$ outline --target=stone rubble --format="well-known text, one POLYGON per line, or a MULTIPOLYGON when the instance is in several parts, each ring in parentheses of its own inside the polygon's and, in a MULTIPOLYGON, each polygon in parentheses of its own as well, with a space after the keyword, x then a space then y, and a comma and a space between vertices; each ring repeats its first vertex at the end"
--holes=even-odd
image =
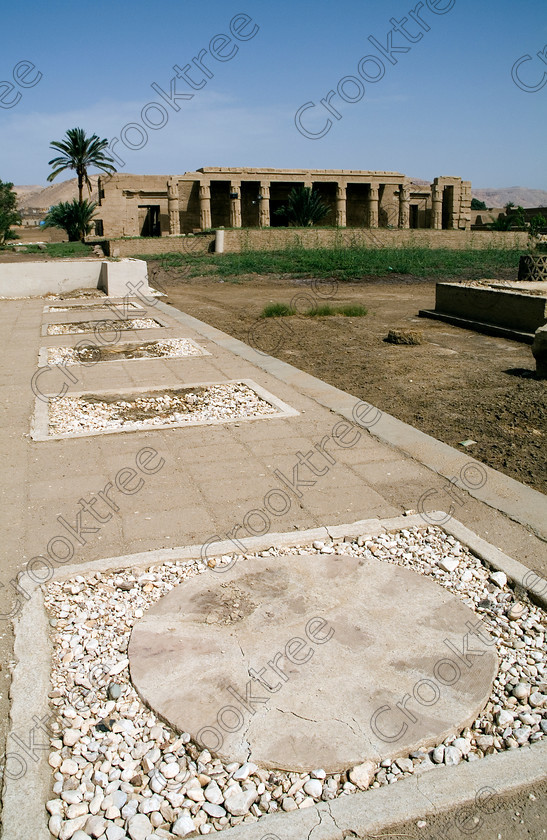
POLYGON ((452 537, 432 525, 375 537, 281 549, 273 547, 256 555, 229 555, 207 561, 211 567, 250 557, 332 553, 371 558, 404 566, 432 578, 475 611, 495 640, 500 666, 488 704, 471 726, 436 747, 381 762, 379 767, 368 761, 343 773, 328 774, 320 767, 309 773, 263 770, 251 762, 226 764, 192 741, 188 733, 175 733, 141 702, 130 681, 127 652, 131 627, 147 608, 174 587, 195 575, 209 572, 201 561, 169 562, 145 570, 130 567, 105 574, 98 572, 43 586, 53 641, 52 686, 49 699, 57 715, 52 728, 50 763, 53 774, 53 796, 47 803, 50 833, 61 840, 168 840, 193 834, 211 834, 243 822, 253 822, 268 813, 301 809, 364 789, 391 784, 407 775, 432 771, 436 765, 454 765, 508 749, 516 749, 542 739, 547 733, 547 681, 545 657, 546 614, 519 590, 518 601, 512 589, 452 537), (510 618, 517 603, 519 608, 518 618, 510 618))
POLYGON ((90 332, 94 332, 97 329, 103 332, 157 328, 161 328, 162 324, 151 318, 118 319, 111 318, 111 319, 49 324, 47 328, 47 335, 61 335, 90 332))
MULTIPOLYGON (((177 358, 203 355, 203 351, 195 344, 187 339, 168 339, 152 342, 147 342, 142 352, 135 356, 135 358, 177 358)), ((103 360, 97 358, 100 349, 95 345, 88 347, 83 346, 75 347, 52 347, 47 350, 47 365, 75 365, 87 362, 92 363, 103 360)), ((132 355, 125 355, 124 359, 131 359, 132 355)), ((125 350, 124 346, 119 346, 120 351, 125 350)), ((140 345, 134 345, 136 349, 140 345)))
POLYGON ((102 309, 119 311, 123 311, 129 309, 142 311, 143 307, 139 304, 135 302, 124 302, 124 304, 112 304, 106 299, 96 302, 89 302, 82 304, 76 304, 71 306, 65 305, 50 305, 47 310, 48 313, 55 312, 65 312, 80 311, 102 309))
POLYGON ((278 414, 278 410, 244 383, 227 383, 223 384, 171 390, 155 395, 132 396, 127 399, 117 398, 110 400, 103 400, 93 395, 77 397, 65 396, 49 403, 49 419, 48 426, 50 434, 71 434, 129 427, 143 427, 196 422, 225 421, 278 414))

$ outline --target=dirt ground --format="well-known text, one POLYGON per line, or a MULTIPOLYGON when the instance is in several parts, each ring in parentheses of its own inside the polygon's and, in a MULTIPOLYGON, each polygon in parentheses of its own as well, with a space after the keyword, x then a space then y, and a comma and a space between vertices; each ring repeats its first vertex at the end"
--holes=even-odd
POLYGON ((417 317, 420 309, 434 308, 435 283, 404 275, 363 279, 360 283, 296 280, 292 278, 265 276, 240 277, 236 283, 209 277, 188 279, 180 269, 162 269, 157 261, 150 264, 150 283, 167 294, 167 300, 176 307, 260 349, 290 363, 374 405, 434 437, 463 451, 462 441, 474 441, 464 449, 470 456, 546 494, 547 488, 545 461, 547 426, 547 381, 537 380, 530 346, 516 341, 487 336, 430 319, 417 317), (262 309, 268 302, 292 303, 299 313, 315 304, 360 303, 368 308, 366 317, 331 316, 310 318, 299 315, 281 318, 259 319, 262 309), (384 342, 389 330, 401 328, 422 330, 424 343, 418 346, 395 345, 384 342))

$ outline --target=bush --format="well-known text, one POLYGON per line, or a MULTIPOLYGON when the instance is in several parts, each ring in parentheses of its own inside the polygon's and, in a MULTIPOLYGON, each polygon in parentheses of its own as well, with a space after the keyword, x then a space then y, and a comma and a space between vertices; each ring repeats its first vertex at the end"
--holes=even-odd
POLYGON ((337 308, 340 314, 346 317, 361 317, 367 315, 368 311, 365 307, 359 304, 348 304, 337 308))
POLYGON ((90 202, 86 199, 81 202, 75 199, 71 202, 62 202, 57 205, 52 206, 45 218, 44 227, 57 227, 65 230, 71 242, 79 241, 83 241, 85 236, 91 232, 92 228, 92 221, 97 205, 95 202, 90 202))
POLYGON ((10 229, 12 225, 16 225, 21 223, 22 219, 16 208, 17 204, 17 196, 13 189, 13 183, 9 182, 4 182, 0 180, 0 246, 10 239, 19 239, 18 235, 14 233, 10 229))
POLYGON ((277 317, 288 316, 296 314, 295 310, 286 304, 282 303, 272 303, 265 306, 260 316, 261 318, 277 317))

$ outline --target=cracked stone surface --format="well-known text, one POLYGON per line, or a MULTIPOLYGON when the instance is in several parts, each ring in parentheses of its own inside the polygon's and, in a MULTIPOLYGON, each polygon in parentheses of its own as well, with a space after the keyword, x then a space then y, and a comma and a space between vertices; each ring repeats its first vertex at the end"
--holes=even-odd
POLYGON ((158 715, 226 761, 254 761, 258 766, 303 772, 320 766, 329 772, 341 771, 367 759, 377 761, 436 744, 471 723, 488 700, 497 668, 497 655, 484 629, 478 635, 469 628, 478 623, 475 614, 452 594, 414 571, 373 560, 331 554, 255 559, 225 571, 201 575, 176 587, 161 599, 134 625, 129 648, 131 677, 142 698, 158 715))

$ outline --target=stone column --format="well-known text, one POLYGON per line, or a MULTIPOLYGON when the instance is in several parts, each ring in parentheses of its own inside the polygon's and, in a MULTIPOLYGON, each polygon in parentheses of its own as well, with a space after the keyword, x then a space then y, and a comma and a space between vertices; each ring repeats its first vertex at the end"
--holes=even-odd
POLYGON ((210 189, 210 185, 207 183, 201 183, 199 190, 200 214, 200 226, 201 230, 210 229, 212 225, 211 220, 211 210, 210 189))
POLYGON ((263 228, 270 227, 270 182, 260 182, 260 191, 261 199, 259 205, 259 227, 263 228))
POLYGON ((431 228, 440 230, 442 227, 442 216, 443 194, 443 188, 437 184, 434 184, 432 190, 432 205, 431 228))
POLYGON ((336 205, 336 225, 339 227, 346 227, 347 216, 346 215, 346 201, 347 197, 346 192, 346 185, 337 184, 336 205))
POLYGON ((378 228, 379 216, 379 184, 371 184, 370 187, 368 202, 369 228, 378 228))
POLYGON ((404 229, 408 229, 410 226, 410 189, 408 184, 404 183, 400 185, 399 198, 399 228, 404 229))
POLYGON ((169 231, 169 235, 179 235, 180 233, 179 195, 179 188, 177 180, 174 179, 167 182, 168 198, 169 231))
POLYGON ((235 228, 241 228, 242 224, 241 209, 241 184, 237 182, 230 182, 230 194, 237 194, 238 198, 230 198, 230 227, 235 228))
POLYGON ((305 188, 309 188, 311 191, 313 188, 313 181, 311 180, 305 180, 304 182, 304 186, 305 188))

